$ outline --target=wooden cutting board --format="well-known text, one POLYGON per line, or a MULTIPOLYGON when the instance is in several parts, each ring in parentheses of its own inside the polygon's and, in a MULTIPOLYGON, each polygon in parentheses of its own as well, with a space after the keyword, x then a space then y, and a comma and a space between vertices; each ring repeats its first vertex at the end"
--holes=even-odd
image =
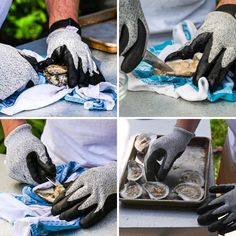
POLYGON ((110 9, 83 16, 79 18, 79 24, 81 25, 82 29, 83 41, 85 41, 91 48, 95 49, 109 53, 117 53, 117 13, 116 8, 111 8, 113 9, 110 9))

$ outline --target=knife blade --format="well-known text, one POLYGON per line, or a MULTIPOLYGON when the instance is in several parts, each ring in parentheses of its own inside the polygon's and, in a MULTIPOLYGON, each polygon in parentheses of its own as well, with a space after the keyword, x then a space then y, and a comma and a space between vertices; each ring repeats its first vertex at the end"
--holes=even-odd
POLYGON ((49 182, 55 186, 61 185, 61 183, 56 180, 54 180, 48 177, 45 178, 49 181, 49 182))
POLYGON ((145 52, 143 60, 147 63, 151 65, 156 68, 161 69, 159 70, 166 72, 170 72, 174 70, 164 62, 154 54, 147 50, 145 51, 147 52, 145 52))

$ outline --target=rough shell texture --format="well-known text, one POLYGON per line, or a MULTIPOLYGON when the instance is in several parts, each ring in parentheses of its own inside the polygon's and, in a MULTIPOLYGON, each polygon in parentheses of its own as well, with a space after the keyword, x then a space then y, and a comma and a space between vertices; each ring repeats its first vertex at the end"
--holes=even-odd
POLYGON ((166 64, 170 66, 173 70, 174 71, 168 72, 164 72, 156 68, 154 71, 154 74, 160 75, 177 76, 181 76, 188 77, 192 76, 195 72, 196 70, 202 54, 200 53, 198 53, 194 55, 193 59, 181 60, 176 60, 167 62, 166 64))
POLYGON ((143 184, 143 188, 145 189, 151 199, 155 200, 159 200, 167 197, 169 193, 169 187, 166 185, 162 183, 158 182, 145 182, 147 183, 143 184))
POLYGON ((178 195, 180 197, 185 201, 200 201, 203 197, 204 196, 204 192, 202 188, 198 185, 190 183, 182 183, 178 185, 174 188, 174 190, 178 195))
POLYGON ((126 199, 136 199, 140 197, 143 193, 143 190, 141 185, 135 182, 131 181, 129 182, 127 182, 124 186, 124 187, 120 192, 120 196, 126 199))
POLYGON ((67 73, 68 71, 67 67, 62 65, 50 65, 44 69, 44 75, 47 79, 49 83, 60 87, 63 86, 67 85, 68 75, 67 73))
POLYGON ((39 189, 35 191, 38 196, 39 196, 48 202, 53 203, 54 201, 65 189, 63 185, 58 185, 55 187, 53 186, 52 188, 46 189, 41 190, 39 189))
POLYGON ((187 170, 182 173, 180 178, 180 182, 187 183, 191 183, 196 184, 200 186, 203 186, 205 181, 204 180, 204 179, 200 173, 196 171, 188 170, 187 170))
POLYGON ((130 181, 138 181, 140 179, 144 176, 144 167, 140 164, 135 161, 129 161, 128 164, 128 170, 127 179, 130 181))

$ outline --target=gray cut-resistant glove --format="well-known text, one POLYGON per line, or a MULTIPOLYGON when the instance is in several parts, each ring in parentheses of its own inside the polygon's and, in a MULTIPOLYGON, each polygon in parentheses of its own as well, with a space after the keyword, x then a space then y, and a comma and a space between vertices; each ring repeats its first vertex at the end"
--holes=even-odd
POLYGON ((151 141, 149 145, 148 151, 144 159, 144 164, 146 177, 148 181, 155 181, 160 180, 160 181, 164 180, 176 159, 180 157, 185 150, 187 146, 190 141, 194 136, 194 134, 182 128, 175 127, 172 133, 161 137, 151 141), (158 161, 162 161, 160 165, 158 161))
POLYGON ((221 194, 219 197, 205 204, 198 209, 198 213, 199 215, 198 220, 199 224, 203 225, 207 225, 210 232, 218 231, 218 233, 223 235, 236 230, 236 184, 229 184, 225 185, 214 186, 209 188, 209 192, 213 194, 221 194))
POLYGON ((143 58, 147 45, 149 34, 149 32, 145 17, 143 13, 141 5, 139 0, 120 0, 120 15, 119 19, 120 19, 119 27, 120 35, 119 50, 120 55, 124 57, 123 61, 121 65, 121 70, 128 73, 134 70, 143 58))
POLYGON ((23 124, 14 129, 5 139, 4 143, 7 149, 6 156, 6 163, 9 176, 23 183, 34 185, 48 181, 45 177, 50 177, 54 178, 56 174, 56 169, 49 156, 45 147, 41 141, 36 137, 32 133, 30 124, 23 124))
POLYGON ((193 77, 193 82, 197 85, 199 80, 202 76, 206 77, 209 83, 209 86, 212 91, 216 90, 216 89, 224 78, 227 73, 236 60, 236 19, 231 14, 226 11, 227 7, 226 6, 222 6, 215 11, 208 14, 207 18, 204 23, 200 28, 197 33, 194 39, 180 50, 169 55, 166 59, 166 61, 174 60, 179 59, 192 59, 194 54, 198 52, 202 52, 203 54, 196 71, 193 77))
POLYGON ((63 64, 68 66, 68 86, 72 88, 78 85, 81 87, 86 87, 90 85, 95 85, 105 80, 102 74, 99 70, 94 60, 93 60, 91 52, 87 44, 82 41, 79 33, 79 29, 73 26, 68 26, 65 28, 58 29, 49 34, 47 41, 48 46, 47 53, 49 58, 44 61, 40 63, 41 67, 47 66, 51 64, 63 64))
POLYGON ((52 212, 53 215, 61 215, 58 217, 62 220, 70 221, 80 217, 80 223, 83 228, 89 227, 93 225, 103 218, 106 214, 116 207, 117 203, 117 166, 116 162, 113 162, 104 166, 92 168, 85 171, 67 188, 65 192, 60 195, 53 203, 52 212))
POLYGON ((36 84, 40 80, 36 72, 37 70, 37 62, 35 58, 27 55, 21 51, 13 47, 4 44, 0 44, 0 100, 4 100, 11 95, 16 91, 21 88, 25 86, 30 87, 36 84))

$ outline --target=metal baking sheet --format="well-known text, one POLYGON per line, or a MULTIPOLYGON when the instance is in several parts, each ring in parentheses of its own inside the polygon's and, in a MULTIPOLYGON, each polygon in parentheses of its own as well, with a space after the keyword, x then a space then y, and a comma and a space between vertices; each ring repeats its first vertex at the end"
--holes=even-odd
MULTIPOLYGON (((166 179, 163 182, 168 185, 171 191, 174 187, 180 183, 179 181, 180 175, 183 171, 188 170, 198 171, 203 177, 205 181, 204 188, 204 194, 203 198, 199 201, 193 201, 173 200, 163 199, 159 200, 143 199, 125 199, 120 196, 120 201, 124 204, 128 205, 145 206, 161 206, 190 208, 197 207, 207 198, 208 191, 209 171, 209 162, 211 155, 211 147, 210 140, 205 137, 194 137, 191 141, 184 152, 179 159, 176 160, 166 179)), ((119 189, 122 190, 124 185, 127 181, 127 169, 128 161, 135 160, 140 163, 137 157, 137 152, 134 146, 136 136, 133 140, 132 145, 129 156, 122 175, 120 180, 120 184, 119 189)))

